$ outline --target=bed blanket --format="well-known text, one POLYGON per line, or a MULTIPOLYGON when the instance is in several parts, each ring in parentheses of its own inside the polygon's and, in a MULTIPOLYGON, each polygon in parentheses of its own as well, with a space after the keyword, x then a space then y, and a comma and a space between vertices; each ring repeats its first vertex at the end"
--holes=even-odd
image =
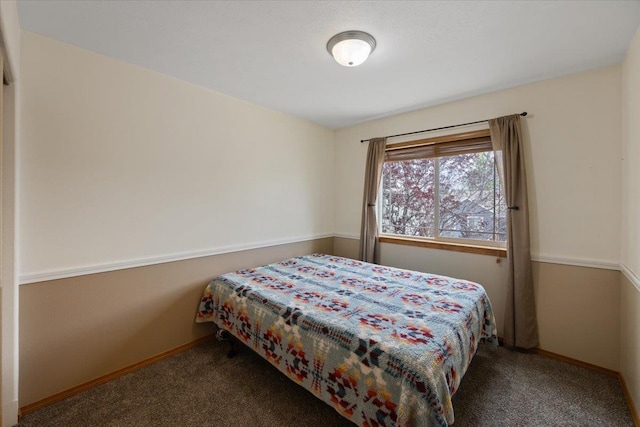
POLYGON ((451 399, 468 367, 481 339, 497 344, 496 327, 490 302, 483 286, 473 282, 366 263, 336 256, 314 254, 264 266, 225 274, 211 281, 204 292, 196 318, 196 322, 212 322, 231 333, 296 382, 330 405, 342 415, 360 426, 447 426, 455 421, 451 399))

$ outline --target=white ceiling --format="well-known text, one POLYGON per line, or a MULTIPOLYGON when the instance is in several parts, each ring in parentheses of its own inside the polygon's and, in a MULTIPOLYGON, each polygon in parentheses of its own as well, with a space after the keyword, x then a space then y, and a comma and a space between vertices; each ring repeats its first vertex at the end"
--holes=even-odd
POLYGON ((621 61, 640 21, 640 1, 306 1, 222 2, 186 1, 18 1, 22 28, 215 90, 257 104, 304 118, 334 129, 379 117, 606 65, 621 61), (366 63, 356 68, 345 68, 335 63, 326 50, 326 43, 335 33, 354 29, 370 32, 377 40, 377 48, 366 63))

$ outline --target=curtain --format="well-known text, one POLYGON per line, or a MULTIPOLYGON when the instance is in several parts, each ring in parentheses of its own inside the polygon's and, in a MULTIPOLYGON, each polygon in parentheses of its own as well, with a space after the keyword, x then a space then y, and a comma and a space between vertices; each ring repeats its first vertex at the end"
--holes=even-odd
POLYGON ((361 226, 359 256, 362 261, 379 264, 380 260, 377 219, 376 214, 376 205, 382 173, 382 169, 384 161, 386 142, 386 138, 373 138, 369 142, 365 173, 364 191, 361 226))
POLYGON ((529 220, 526 177, 520 118, 519 114, 488 120, 496 161, 504 191, 507 207, 507 296, 503 337, 505 345, 527 349, 537 347, 539 343, 535 305, 530 250, 529 220))

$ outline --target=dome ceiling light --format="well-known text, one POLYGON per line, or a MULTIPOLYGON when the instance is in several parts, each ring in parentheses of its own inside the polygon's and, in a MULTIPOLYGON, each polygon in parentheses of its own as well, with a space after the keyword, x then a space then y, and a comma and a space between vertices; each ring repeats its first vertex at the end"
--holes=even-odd
POLYGON ((348 67, 353 67, 364 63, 376 46, 376 41, 370 34, 360 31, 346 31, 335 35, 328 41, 327 46, 328 51, 340 65, 348 67))

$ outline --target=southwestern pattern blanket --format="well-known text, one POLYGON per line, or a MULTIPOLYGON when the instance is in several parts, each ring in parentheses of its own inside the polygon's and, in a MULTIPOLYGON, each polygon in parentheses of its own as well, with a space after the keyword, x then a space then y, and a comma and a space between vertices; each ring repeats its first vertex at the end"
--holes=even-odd
POLYGON ((343 416, 362 426, 446 426, 455 420, 451 400, 482 338, 497 345, 496 325, 490 302, 482 286, 468 281, 371 264, 335 256, 315 254, 255 268, 225 274, 211 281, 204 292, 196 318, 196 322, 214 322, 218 327, 230 332, 296 382, 330 405, 343 416))

